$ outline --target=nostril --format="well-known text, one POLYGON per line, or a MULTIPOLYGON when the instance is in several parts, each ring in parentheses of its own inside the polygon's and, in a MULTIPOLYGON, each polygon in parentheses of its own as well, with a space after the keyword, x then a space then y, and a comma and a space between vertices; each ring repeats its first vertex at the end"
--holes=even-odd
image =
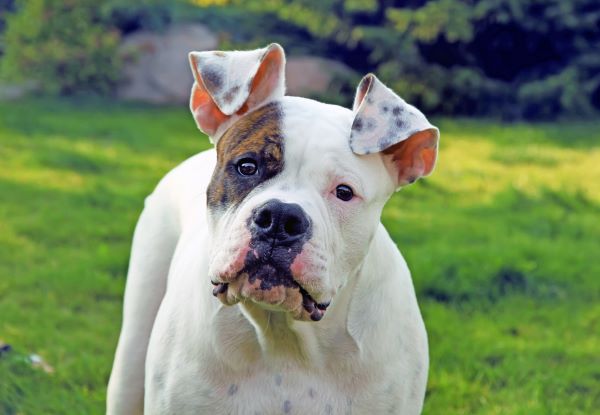
POLYGON ((299 218, 294 216, 290 216, 285 220, 284 225, 284 230, 287 235, 291 236, 295 236, 304 233, 304 229, 305 227, 303 221, 299 218))
POLYGON ((259 211, 254 220, 255 224, 261 228, 267 229, 271 227, 272 221, 272 215, 270 210, 268 209, 261 209, 263 210, 259 211))
POLYGON ((284 203, 276 199, 274 199, 257 208, 253 211, 251 223, 249 225, 252 227, 251 231, 256 232, 256 236, 262 239, 269 238, 274 238, 280 243, 291 243, 297 240, 308 232, 310 225, 310 221, 303 210, 299 205, 290 203, 284 203))

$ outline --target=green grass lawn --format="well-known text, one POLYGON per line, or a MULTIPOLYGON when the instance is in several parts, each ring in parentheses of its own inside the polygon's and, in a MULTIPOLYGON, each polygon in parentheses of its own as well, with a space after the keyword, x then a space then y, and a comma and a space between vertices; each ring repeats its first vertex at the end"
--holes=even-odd
MULTIPOLYGON (((425 414, 600 414, 600 123, 568 123, 536 125, 502 125, 492 122, 461 120, 438 120, 442 135, 440 162, 433 176, 395 195, 384 212, 384 221, 410 265, 430 338, 431 367, 425 414)), ((145 197, 163 174, 187 157, 209 146, 184 108, 158 108, 118 104, 43 100, 0 104, 0 339, 14 347, 0 359, 0 414, 98 414, 104 411, 105 390, 120 325, 122 297, 132 231, 145 197), (31 366, 26 357, 38 353, 56 370, 51 374, 31 366)))

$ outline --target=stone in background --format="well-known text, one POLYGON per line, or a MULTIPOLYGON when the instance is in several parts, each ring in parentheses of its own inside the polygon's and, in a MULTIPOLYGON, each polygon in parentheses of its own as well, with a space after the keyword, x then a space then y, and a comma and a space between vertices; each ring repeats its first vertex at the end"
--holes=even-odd
POLYGON ((173 26, 164 33, 159 33, 140 31, 125 37, 120 48, 120 53, 126 60, 124 67, 124 81, 117 91, 117 96, 122 99, 135 100, 159 104, 183 104, 188 102, 193 79, 188 60, 188 53, 193 50, 213 50, 218 48, 218 37, 202 24, 187 24, 189 25, 173 26))
MULTIPOLYGON (((188 104, 193 79, 187 56, 190 51, 213 50, 218 49, 218 36, 202 24, 188 24, 179 26, 173 26, 163 33, 140 31, 129 35, 124 38, 119 50, 120 55, 125 59, 124 71, 124 79, 117 91, 117 95, 120 99, 141 101, 158 104, 188 104)), ((288 56, 286 70, 287 95, 310 96, 327 93, 334 80, 339 77, 351 77, 354 73, 352 69, 338 62, 325 58, 309 56, 288 56)))

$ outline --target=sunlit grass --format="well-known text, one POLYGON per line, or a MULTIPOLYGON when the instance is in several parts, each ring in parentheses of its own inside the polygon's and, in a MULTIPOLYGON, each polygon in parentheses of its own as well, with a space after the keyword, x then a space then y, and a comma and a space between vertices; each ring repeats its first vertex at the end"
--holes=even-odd
MULTIPOLYGON (((430 337, 431 367, 425 414, 593 414, 600 406, 600 139, 600 123, 572 123, 503 125, 487 121, 441 120, 442 140, 440 162, 433 176, 394 195, 384 213, 384 221, 409 263, 430 337)), ((34 101, 0 104, 0 339, 13 345, 13 351, 0 358, 0 414, 102 413, 108 376, 120 324, 121 302, 132 230, 145 198, 162 175, 182 160, 209 145, 205 137, 198 133, 186 109, 149 107, 97 102, 34 101), (56 369, 52 375, 31 367, 25 356, 36 352, 56 369)))

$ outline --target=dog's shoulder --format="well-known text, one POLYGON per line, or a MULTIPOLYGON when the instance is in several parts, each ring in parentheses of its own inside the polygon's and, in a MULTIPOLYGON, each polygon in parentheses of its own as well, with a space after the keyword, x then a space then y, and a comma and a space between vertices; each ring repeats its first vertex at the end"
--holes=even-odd
POLYGON ((181 197, 184 195, 187 197, 194 197, 198 195, 203 194, 209 181, 216 162, 216 153, 213 148, 199 153, 185 160, 168 172, 160 181, 152 194, 167 194, 171 197, 181 197))
POLYGON ((206 208, 206 189, 216 162, 216 152, 211 149, 199 153, 187 159, 168 172, 160 181, 153 191, 145 200, 145 207, 152 206, 154 210, 160 211, 162 215, 171 219, 180 229, 193 218, 203 217, 202 213, 206 208))

